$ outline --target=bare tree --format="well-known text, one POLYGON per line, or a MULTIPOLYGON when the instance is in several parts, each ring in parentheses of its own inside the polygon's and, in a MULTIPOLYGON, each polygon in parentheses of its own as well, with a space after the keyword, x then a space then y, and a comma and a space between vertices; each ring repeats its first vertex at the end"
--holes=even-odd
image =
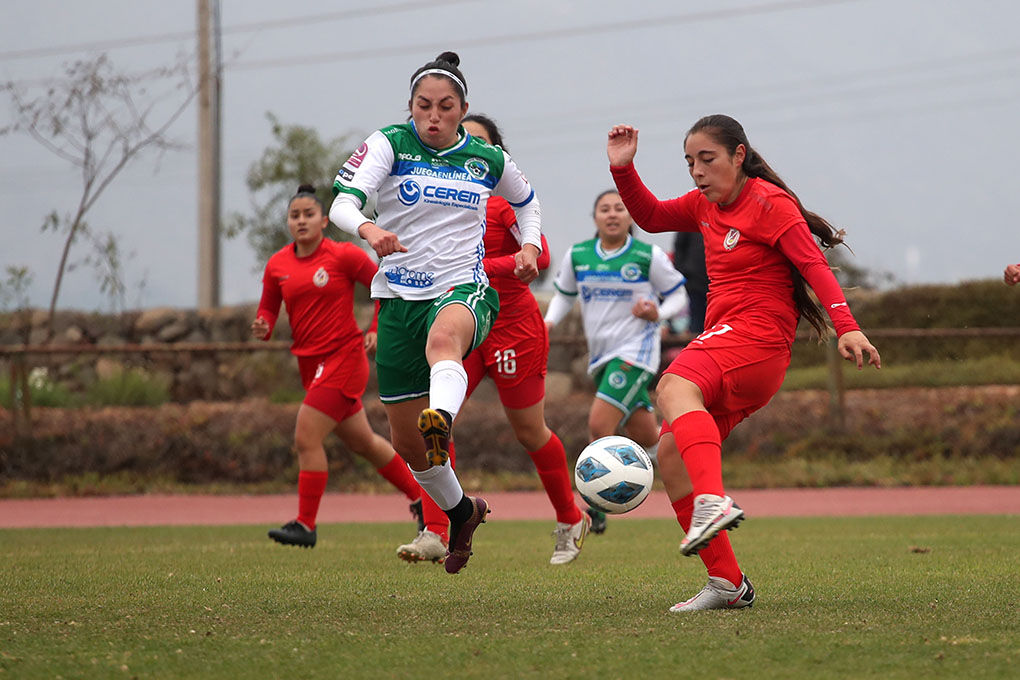
MULTIPOLYGON (((81 192, 76 209, 62 217, 55 212, 46 217, 41 230, 63 232, 65 237, 49 308, 49 338, 53 333, 53 318, 72 247, 79 237, 88 237, 94 243, 110 244, 113 234, 93 235, 84 218, 105 190, 126 165, 146 151, 153 150, 160 153, 184 147, 167 136, 167 130, 187 108, 197 91, 189 77, 185 59, 172 67, 131 75, 117 72, 105 54, 65 66, 64 78, 47 83, 40 94, 38 88, 9 81, 0 87, 9 94, 14 110, 13 123, 0 129, 0 135, 21 132, 27 133, 49 151, 81 171, 81 192), (172 84, 158 95, 150 92, 149 85, 169 79, 172 84), (162 120, 154 125, 150 120, 158 117, 162 120)), ((86 263, 111 265, 101 260, 87 259, 86 263)), ((114 262, 114 273, 119 274, 118 262, 114 262)), ((107 281, 103 292, 110 292, 107 281)))

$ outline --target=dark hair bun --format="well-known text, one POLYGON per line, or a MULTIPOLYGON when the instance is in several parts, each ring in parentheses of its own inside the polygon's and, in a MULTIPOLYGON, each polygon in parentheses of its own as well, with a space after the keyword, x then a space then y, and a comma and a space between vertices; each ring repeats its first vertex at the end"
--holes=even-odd
POLYGON ((316 191, 314 186, 307 184, 303 184, 298 187, 296 194, 308 193, 315 195, 316 191))
POLYGON ((436 59, 437 62, 442 61, 450 64, 455 67, 458 67, 460 63, 460 59, 458 55, 454 52, 450 51, 445 51, 439 55, 436 59))

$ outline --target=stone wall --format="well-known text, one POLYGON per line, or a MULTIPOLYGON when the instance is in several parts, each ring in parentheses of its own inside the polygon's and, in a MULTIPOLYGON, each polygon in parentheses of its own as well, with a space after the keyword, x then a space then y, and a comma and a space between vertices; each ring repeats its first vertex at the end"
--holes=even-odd
MULTIPOLYGON (((58 312, 53 323, 53 339, 48 342, 48 314, 41 309, 0 315, 0 346, 27 344, 82 348, 161 344, 179 347, 199 343, 244 343, 251 346, 249 351, 221 351, 211 350, 124 352, 69 351, 56 354, 32 354, 25 358, 27 369, 45 370, 47 378, 68 387, 73 392, 85 391, 91 383, 129 369, 143 370, 168 384, 172 401, 243 399, 252 396, 270 396, 282 390, 298 394, 301 388, 295 361, 282 343, 292 340, 286 314, 282 312, 273 334, 274 345, 268 346, 252 338, 249 329, 257 307, 252 304, 201 311, 162 307, 114 315, 83 312, 58 312)), ((554 330, 547 387, 551 397, 564 395, 590 384, 585 374, 586 350, 583 344, 574 341, 582 332, 577 309, 554 330)), ((373 305, 365 301, 355 309, 361 328, 368 325, 373 305)), ((6 377, 11 358, 0 355, 0 369, 6 377)), ((478 398, 495 398, 494 393, 483 386, 478 398)), ((374 369, 368 392, 375 392, 374 369)))

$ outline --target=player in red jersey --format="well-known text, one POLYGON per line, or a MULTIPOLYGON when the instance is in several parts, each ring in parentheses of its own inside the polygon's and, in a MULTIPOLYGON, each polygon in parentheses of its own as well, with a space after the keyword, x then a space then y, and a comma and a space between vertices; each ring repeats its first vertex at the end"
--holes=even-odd
POLYGON ((328 220, 312 186, 301 185, 288 206, 288 227, 294 241, 270 257, 265 269, 262 295, 251 332, 256 339, 269 340, 283 301, 286 305, 293 337, 291 352, 296 356, 306 396, 298 412, 294 444, 299 460, 299 511, 296 519, 268 533, 271 538, 284 544, 312 547, 316 544, 315 520, 328 477, 328 464, 322 440, 333 431, 348 449, 370 461, 380 474, 408 497, 421 526, 421 489, 388 441, 372 431, 360 401, 370 374, 365 350, 375 348, 375 319, 365 335, 356 324, 353 311, 353 289, 356 281, 367 287, 378 269, 368 255, 354 244, 333 242, 322 235, 328 220))
POLYGON ((843 236, 821 217, 804 209, 796 196, 749 143, 741 125, 729 116, 713 115, 698 120, 684 138, 685 157, 696 188, 678 198, 660 202, 643 184, 632 163, 637 150, 638 129, 621 124, 610 129, 607 146, 610 168, 620 194, 635 221, 648 231, 700 231, 704 239, 709 286, 705 331, 692 341, 666 369, 657 387, 657 405, 666 417, 658 452, 661 474, 679 522, 687 534, 681 543, 682 554, 700 554, 709 572, 709 584, 692 599, 674 605, 670 612, 745 607, 754 604, 755 591, 738 564, 724 530, 735 528, 744 514, 724 492, 721 470, 721 443, 736 424, 766 404, 780 387, 789 364, 796 325, 803 315, 824 339, 828 331, 821 309, 809 298, 805 282, 811 286, 835 327, 840 355, 863 368, 865 352, 869 363, 880 369, 880 354, 860 330, 813 234, 826 248, 840 244, 843 236))
MULTIPOLYGON (((515 212, 504 198, 494 196, 489 198, 486 210, 484 269, 499 297, 500 312, 487 338, 463 363, 468 376, 467 399, 487 374, 495 382, 503 407, 518 440, 531 457, 556 514, 555 546, 550 564, 565 564, 575 560, 593 520, 576 505, 563 443, 546 424, 544 416, 545 377, 549 350, 548 333, 537 303, 528 285, 515 275, 515 255, 521 248, 515 212)), ((398 548, 398 555, 407 561, 438 560, 444 555, 448 518, 429 497, 423 499, 425 528, 413 542, 398 548)), ((500 131, 494 120, 484 115, 474 114, 464 118, 462 122, 469 135, 507 150, 500 131)), ((543 235, 543 250, 537 261, 538 269, 547 269, 550 262, 547 244, 543 235)), ((451 445, 451 461, 455 455, 451 445)))

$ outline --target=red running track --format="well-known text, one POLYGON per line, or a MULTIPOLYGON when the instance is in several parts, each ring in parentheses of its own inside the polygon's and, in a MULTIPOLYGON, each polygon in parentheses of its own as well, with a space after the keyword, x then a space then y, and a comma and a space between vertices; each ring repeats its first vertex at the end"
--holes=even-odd
MULTIPOLYGON (((297 495, 144 495, 105 497, 0 500, 0 528, 189 525, 280 524, 296 515, 297 495)), ((989 514, 994 515, 1020 514, 1020 486, 978 486, 964 487, 855 488, 736 490, 732 494, 749 517, 989 514)), ((410 520, 407 499, 398 495, 381 495, 330 493, 324 497, 318 519, 320 523, 349 522, 397 522, 410 520)), ((552 510, 543 492, 499 492, 483 494, 492 509, 491 520, 553 519, 552 510)), ((637 509, 619 518, 624 520, 634 518, 673 518, 673 513, 664 491, 656 491, 637 509)))

